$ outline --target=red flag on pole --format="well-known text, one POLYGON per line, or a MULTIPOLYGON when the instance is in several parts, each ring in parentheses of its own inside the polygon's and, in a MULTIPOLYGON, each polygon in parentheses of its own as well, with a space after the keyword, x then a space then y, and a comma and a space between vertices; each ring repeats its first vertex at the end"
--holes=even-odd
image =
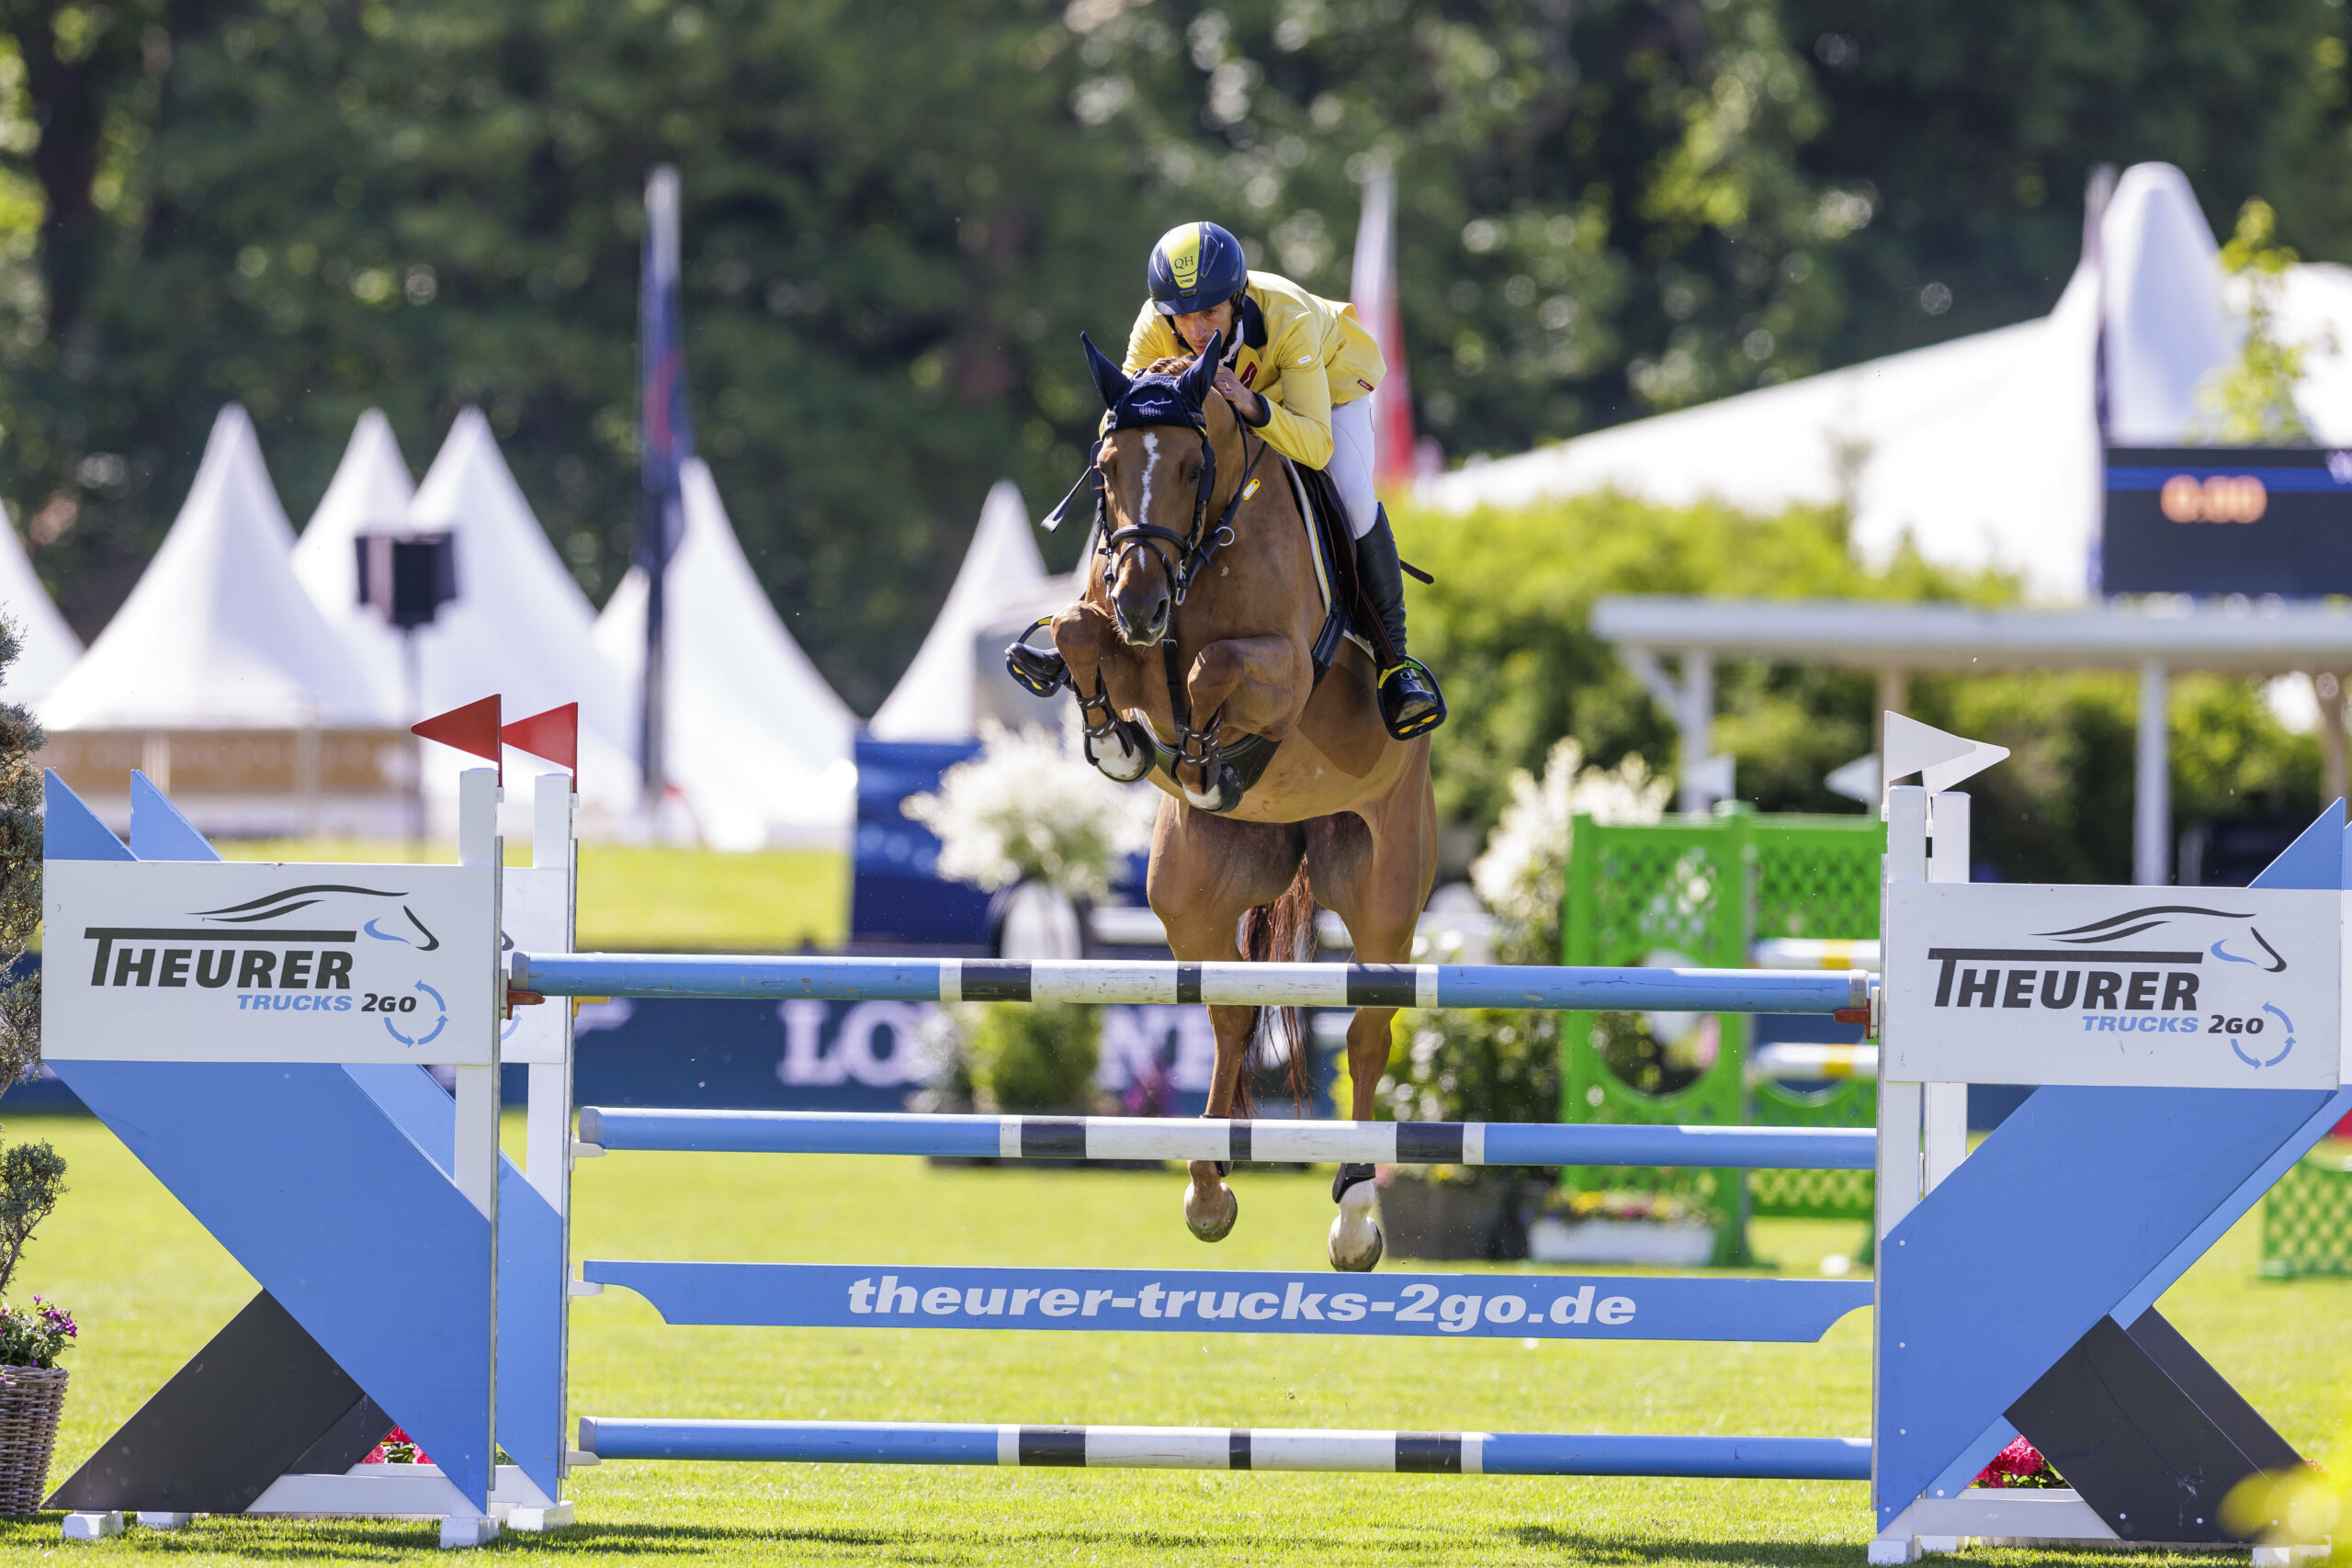
POLYGON ((559 764, 574 774, 576 786, 579 705, 575 701, 504 725, 501 732, 504 743, 517 750, 559 764))
POLYGON ((423 720, 411 727, 414 735, 491 761, 500 768, 503 785, 503 762, 501 748, 501 696, 496 694, 423 720))
POLYGON ((1352 264, 1351 292, 1355 312, 1377 342, 1385 364, 1385 375, 1374 398, 1375 485, 1387 493, 1411 483, 1416 469, 1416 444, 1409 383, 1397 294, 1394 175, 1385 166, 1365 181, 1363 203, 1352 264))

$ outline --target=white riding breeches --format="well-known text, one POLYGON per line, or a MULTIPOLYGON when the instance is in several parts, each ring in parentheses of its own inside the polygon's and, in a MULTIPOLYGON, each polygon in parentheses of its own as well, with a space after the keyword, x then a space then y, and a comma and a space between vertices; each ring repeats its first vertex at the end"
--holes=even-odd
POLYGON ((1348 509, 1351 537, 1360 540, 1371 531, 1377 518, 1377 499, 1374 487, 1374 427, 1371 397, 1364 396, 1333 409, 1331 418, 1333 451, 1326 470, 1348 509))

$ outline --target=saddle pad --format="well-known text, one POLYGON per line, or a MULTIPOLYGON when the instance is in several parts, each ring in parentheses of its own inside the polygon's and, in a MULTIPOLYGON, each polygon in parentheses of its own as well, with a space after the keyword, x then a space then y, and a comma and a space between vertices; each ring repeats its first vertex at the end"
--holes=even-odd
POLYGON ((1323 470, 1306 468, 1284 457, 1283 461, 1306 528, 1319 597, 1328 616, 1338 613, 1345 637, 1357 645, 1378 666, 1378 652, 1362 629, 1362 597, 1355 575, 1352 538, 1346 532, 1343 508, 1323 470))

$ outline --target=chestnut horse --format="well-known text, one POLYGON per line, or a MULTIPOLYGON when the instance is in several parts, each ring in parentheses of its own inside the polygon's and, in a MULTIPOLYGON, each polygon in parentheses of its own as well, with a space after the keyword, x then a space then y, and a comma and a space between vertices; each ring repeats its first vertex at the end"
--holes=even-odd
MULTIPOLYGON (((1311 941, 1317 903, 1345 922, 1360 963, 1406 962, 1436 869, 1437 836, 1427 737, 1395 741, 1382 723, 1372 660, 1344 638, 1319 679, 1313 657, 1327 618, 1310 536, 1285 466, 1209 387, 1220 344, 1191 361, 1167 360, 1131 378, 1084 344, 1110 416, 1091 471, 1102 509, 1083 599, 1051 620, 1051 637, 1086 717, 1089 759, 1116 780, 1148 774, 1164 794, 1154 829, 1147 890, 1178 960, 1197 961, 1301 957, 1311 941)), ((1340 1269, 1371 1269, 1382 1253, 1369 1166, 1346 1166, 1335 1182, 1329 1259, 1340 1269)), ((1248 1112, 1245 1068, 1261 1009, 1211 1005, 1217 1056, 1207 1116, 1248 1112)), ((1357 1010, 1346 1032, 1354 1119, 1370 1122, 1389 1055, 1393 1008, 1357 1010)), ((1193 1162, 1183 1206, 1188 1227, 1205 1242, 1229 1235, 1238 1207, 1217 1163, 1193 1162)), ((1292 1039, 1293 1083, 1302 1083, 1307 1043, 1292 1039)))

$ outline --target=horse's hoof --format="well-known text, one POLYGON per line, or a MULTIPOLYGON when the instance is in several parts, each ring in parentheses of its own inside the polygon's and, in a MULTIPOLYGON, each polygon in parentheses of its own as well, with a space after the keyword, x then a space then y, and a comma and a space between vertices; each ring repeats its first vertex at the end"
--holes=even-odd
POLYGON ((1097 751, 1094 736, 1088 736, 1083 745, 1087 760, 1109 779, 1123 784, 1135 783, 1148 772, 1151 754, 1128 733, 1132 726, 1123 723, 1113 728, 1102 751, 1097 751))
POLYGON ((1221 812, 1224 807, 1224 796, 1221 789, 1215 788, 1205 794, 1195 791, 1186 784, 1182 790, 1187 803, 1197 809, 1214 814, 1221 812))
POLYGON ((1238 1219, 1238 1199, 1227 1185, 1219 1181, 1215 1201, 1202 1201, 1200 1189, 1193 1185, 1187 1185, 1183 1201, 1184 1216, 1188 1227, 1198 1239, 1210 1243, 1221 1241, 1231 1232, 1238 1219))
POLYGON ((1349 1188, 1340 1200, 1340 1213, 1335 1218, 1329 1232, 1328 1251, 1332 1267, 1340 1271, 1363 1272, 1374 1270, 1384 1254, 1385 1241, 1376 1218, 1374 1184, 1362 1181, 1349 1188))

